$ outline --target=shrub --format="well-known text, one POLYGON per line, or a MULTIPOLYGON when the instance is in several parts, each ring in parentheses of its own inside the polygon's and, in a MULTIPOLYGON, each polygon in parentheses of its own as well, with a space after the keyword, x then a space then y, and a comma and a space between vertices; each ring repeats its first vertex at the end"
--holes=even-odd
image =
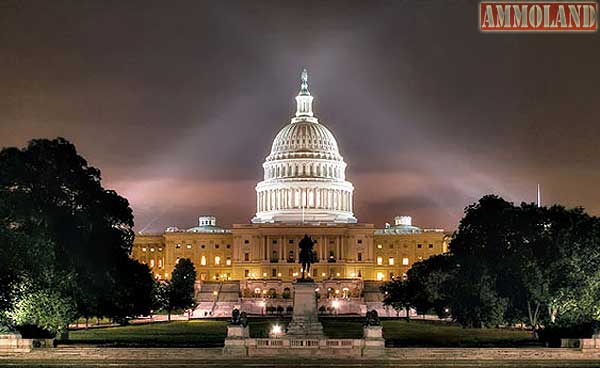
POLYGON ((23 338, 29 339, 33 339, 37 338, 42 339, 54 338, 56 335, 56 333, 51 332, 46 329, 40 327, 36 325, 30 324, 25 324, 23 325, 16 326, 17 331, 21 334, 23 338))
POLYGON ((595 328, 598 326, 598 322, 594 321, 589 322, 582 322, 575 324, 563 324, 557 323, 548 325, 543 329, 538 332, 539 340, 547 346, 550 347, 560 347, 560 338, 570 338, 574 339, 583 338, 590 338, 594 333, 595 328))

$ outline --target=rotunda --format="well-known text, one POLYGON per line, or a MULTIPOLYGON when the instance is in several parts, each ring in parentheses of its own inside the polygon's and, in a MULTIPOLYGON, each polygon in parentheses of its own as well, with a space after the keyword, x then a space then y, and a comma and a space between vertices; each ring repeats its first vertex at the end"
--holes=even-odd
POLYGON ((256 185, 257 199, 257 215, 252 219, 252 223, 356 223, 357 219, 353 216, 353 185, 345 179, 346 164, 339 152, 337 141, 333 135, 314 115, 312 109, 313 98, 308 89, 308 75, 306 69, 302 72, 300 93, 296 96, 297 110, 290 123, 281 129, 274 139, 270 153, 263 164, 264 180, 256 185))

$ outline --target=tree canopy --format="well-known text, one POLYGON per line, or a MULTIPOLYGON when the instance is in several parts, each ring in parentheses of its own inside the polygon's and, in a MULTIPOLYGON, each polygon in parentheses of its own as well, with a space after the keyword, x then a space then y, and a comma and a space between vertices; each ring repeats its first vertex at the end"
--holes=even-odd
POLYGON ((195 307, 195 300, 194 296, 195 290, 196 271, 192 261, 186 258, 179 259, 173 271, 171 280, 163 282, 158 288, 157 293, 157 299, 162 304, 161 307, 167 311, 169 320, 171 315, 172 311, 189 309, 195 307))
POLYGON ((411 305, 422 312, 427 310, 434 311, 442 317, 447 310, 457 322, 470 327, 496 326, 502 324, 527 323, 535 329, 554 323, 587 323, 600 318, 600 219, 586 214, 582 208, 568 209, 558 205, 543 207, 525 203, 517 206, 497 196, 488 195, 466 208, 464 216, 450 243, 448 254, 434 257, 414 264, 408 272, 409 293, 400 300, 409 300, 411 305))
POLYGON ((74 313, 62 313, 64 320, 44 327, 58 331, 75 316, 116 316, 133 314, 144 311, 139 301, 132 302, 132 295, 138 296, 145 293, 152 280, 148 268, 128 258, 134 237, 132 212, 127 200, 115 192, 102 187, 100 171, 90 165, 77 152, 73 144, 62 138, 52 140, 42 139, 33 140, 23 149, 12 147, 1 149, 0 154, 0 313, 3 324, 18 324, 24 321, 10 316, 28 316, 28 322, 39 323, 30 315, 34 309, 32 295, 42 295, 54 304, 56 310, 74 310, 74 313), (132 283, 129 278, 134 274, 138 280, 132 283), (68 306, 59 307, 62 302, 68 306))

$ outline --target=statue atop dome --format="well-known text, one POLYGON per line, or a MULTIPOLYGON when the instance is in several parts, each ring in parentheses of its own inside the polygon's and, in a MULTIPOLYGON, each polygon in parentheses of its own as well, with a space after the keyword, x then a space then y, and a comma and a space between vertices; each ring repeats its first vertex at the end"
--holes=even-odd
POLYGON ((308 117, 313 118, 312 105, 313 98, 310 94, 308 87, 308 73, 306 68, 304 68, 301 74, 301 87, 300 91, 296 97, 297 105, 296 117, 300 117, 304 118, 308 117))
POLYGON ((301 89, 299 95, 310 95, 310 93, 308 90, 308 73, 306 68, 304 68, 301 74, 301 89))

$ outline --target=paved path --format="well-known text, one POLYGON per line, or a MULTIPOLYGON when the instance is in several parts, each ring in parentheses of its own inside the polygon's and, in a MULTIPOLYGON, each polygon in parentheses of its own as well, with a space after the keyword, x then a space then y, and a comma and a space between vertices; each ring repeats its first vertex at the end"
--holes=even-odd
MULTIPOLYGON (((571 349, 547 349, 543 348, 511 349, 491 348, 487 349, 413 348, 387 348, 383 359, 351 358, 341 356, 333 356, 316 359, 309 357, 276 357, 272 356, 235 358, 223 356, 220 348, 99 348, 89 347, 60 347, 55 349, 35 350, 30 353, 17 355, 0 355, 0 367, 129 367, 262 367, 440 367, 550 367, 600 367, 600 353, 584 353, 571 349)), ((288 349, 285 354, 291 353, 288 349)))

